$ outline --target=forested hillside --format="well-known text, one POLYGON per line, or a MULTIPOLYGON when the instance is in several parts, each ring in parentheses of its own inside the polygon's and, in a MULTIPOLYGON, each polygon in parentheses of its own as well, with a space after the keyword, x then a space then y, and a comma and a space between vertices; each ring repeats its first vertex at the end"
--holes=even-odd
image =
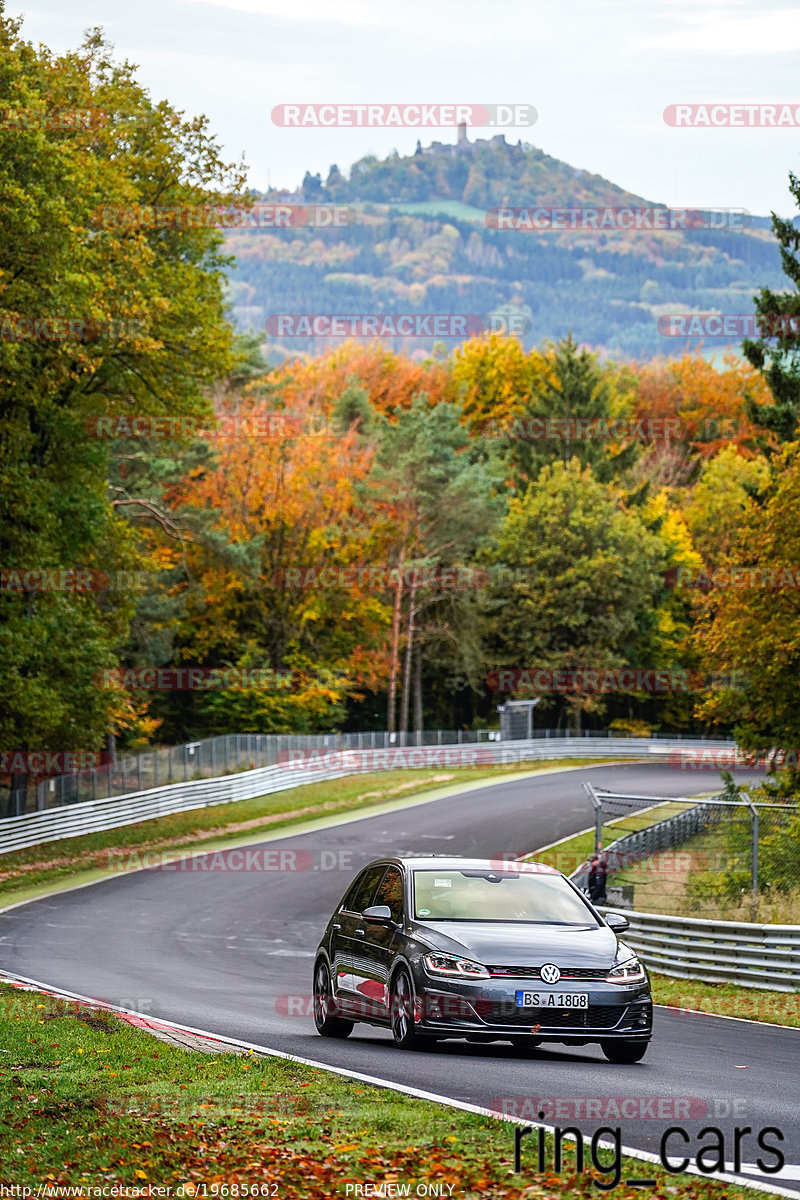
MULTIPOLYGON (((232 231, 227 242, 237 261, 230 275, 234 318, 240 330, 262 331, 273 362, 295 353, 322 353, 327 339, 267 336, 264 325, 273 314, 438 313, 474 315, 500 329, 502 319, 520 331, 527 349, 572 334, 579 343, 618 357, 678 356, 687 349, 686 339, 664 337, 657 318, 671 312, 753 313, 753 295, 761 285, 779 286, 780 260, 766 220, 735 211, 706 215, 709 228, 579 230, 497 229, 487 225, 487 212, 502 205, 515 209, 650 206, 660 202, 636 197, 600 177, 572 167, 523 144, 508 145, 501 135, 489 141, 451 146, 439 144, 409 157, 365 158, 354 164, 347 178, 334 163, 325 179, 308 173, 294 203, 342 205, 346 224, 312 227, 232 231)), ((386 341, 396 351, 431 353, 435 337, 386 341)), ((720 351, 725 343, 706 339, 704 353, 720 351)), ((691 209, 691 196, 681 202, 691 209)), ((700 348, 697 338, 687 348, 700 348)))

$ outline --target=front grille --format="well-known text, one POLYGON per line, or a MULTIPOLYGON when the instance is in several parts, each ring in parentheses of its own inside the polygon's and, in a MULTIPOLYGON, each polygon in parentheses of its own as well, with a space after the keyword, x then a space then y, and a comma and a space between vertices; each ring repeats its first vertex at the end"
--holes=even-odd
POLYGON ((537 1024, 543 1029, 560 1029, 569 1030, 592 1029, 611 1029, 617 1026, 627 1013, 627 1006, 611 1005, 594 1005, 586 1009, 566 1010, 519 1008, 507 1001, 494 1003, 480 1010, 481 1018, 488 1024, 530 1028, 537 1024))
MULTIPOLYGON (((529 978, 540 979, 540 967, 505 965, 490 965, 486 968, 492 976, 500 977, 529 978)), ((601 968, 597 969, 576 967, 574 968, 560 968, 562 979, 604 980, 611 968, 601 968)))

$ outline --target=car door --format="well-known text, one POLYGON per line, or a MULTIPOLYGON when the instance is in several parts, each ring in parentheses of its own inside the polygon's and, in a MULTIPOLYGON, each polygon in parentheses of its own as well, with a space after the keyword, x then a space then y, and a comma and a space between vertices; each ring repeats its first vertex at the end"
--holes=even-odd
MULTIPOLYGON (((363 926, 362 911, 372 903, 372 898, 386 870, 386 863, 364 869, 348 892, 333 920, 331 945, 332 973, 335 992, 344 1011, 356 1016, 363 1015, 364 1003, 356 988, 353 972, 354 943, 356 931, 363 926)), ((362 940, 358 937, 359 949, 362 940)))
MULTIPOLYGON (((401 939, 395 926, 367 922, 362 919, 361 924, 354 930, 352 970, 354 986, 368 1015, 383 1020, 389 1020, 389 978, 401 939)), ((401 927, 404 919, 403 904, 403 874, 398 866, 388 865, 371 901, 370 905, 385 905, 389 907, 394 922, 401 927)))

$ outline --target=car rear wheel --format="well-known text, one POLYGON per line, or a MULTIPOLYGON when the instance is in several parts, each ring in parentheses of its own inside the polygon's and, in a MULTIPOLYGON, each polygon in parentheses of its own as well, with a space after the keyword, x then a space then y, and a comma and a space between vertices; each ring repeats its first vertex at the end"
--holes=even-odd
POLYGON ((421 1040, 416 1032, 414 1022, 414 996, 411 981, 406 971, 401 969, 394 978, 390 995, 391 1011, 391 1031, 396 1047, 403 1049, 419 1048, 421 1040))
POLYGON ((606 1058, 612 1063, 627 1064, 637 1063, 644 1057, 649 1043, 645 1041, 619 1039, 621 1040, 610 1040, 601 1042, 601 1048, 606 1058))
POLYGON ((332 992, 330 972, 325 961, 320 959, 315 969, 314 976, 313 1010, 315 1024, 319 1034, 326 1037, 345 1038, 351 1033, 354 1026, 353 1021, 343 1019, 337 1015, 338 1007, 332 992))

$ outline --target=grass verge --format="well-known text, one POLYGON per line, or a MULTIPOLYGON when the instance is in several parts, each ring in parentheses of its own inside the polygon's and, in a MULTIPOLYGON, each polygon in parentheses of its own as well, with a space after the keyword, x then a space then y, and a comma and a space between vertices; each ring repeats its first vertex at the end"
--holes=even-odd
MULTIPOLYGON (((717 888, 716 883, 725 872, 734 872, 736 860, 727 847, 725 833, 718 827, 713 827, 687 840, 674 853, 652 857, 631 865, 614 877, 614 883, 633 887, 633 908, 639 911, 664 913, 674 915, 703 916, 738 922, 749 922, 754 919, 749 889, 733 898, 717 888), (695 887, 699 876, 704 881, 714 880, 714 889, 705 895, 695 887)), ((800 887, 770 888, 760 892, 756 919, 759 923, 782 924, 797 924, 800 919, 800 887)), ((737 856, 739 868, 747 876, 749 869, 749 817, 744 813, 747 831, 742 839, 748 847, 737 856)), ((791 865, 787 861, 783 883, 795 880, 791 865)), ((782 860, 781 852, 772 849, 773 862, 782 860)))
POLYGON ((110 856, 123 850, 136 852, 217 849, 224 843, 257 841, 261 836, 318 818, 333 817, 393 802, 412 799, 450 785, 470 784, 520 774, 532 774, 614 760, 600 758, 591 760, 566 758, 550 761, 537 768, 535 764, 523 763, 482 768, 458 767, 443 769, 385 771, 326 780, 249 800, 186 811, 98 833, 46 843, 0 856, 0 903, 26 899, 67 879, 79 884, 103 876, 110 856))
MULTIPOLYGON (((0 984, 0 1178, 7 1186, 72 1186, 71 1196, 96 1197, 95 1187, 122 1188, 122 1196, 147 1195, 149 1187, 169 1187, 171 1197, 269 1195, 288 1200, 355 1196, 354 1185, 409 1185, 406 1194, 517 1199, 599 1195, 592 1178, 609 1181, 608 1170, 593 1173, 591 1158, 578 1173, 569 1142, 560 1174, 536 1174, 533 1138, 523 1143, 522 1172, 513 1173, 513 1129, 508 1123, 415 1099, 283 1060, 252 1055, 208 1054, 169 1046, 110 1014, 0 984)), ((646 1194, 696 1200, 753 1200, 760 1193, 707 1179, 669 1175, 661 1168, 624 1158, 615 1197, 624 1200, 645 1194, 625 1184, 627 1177, 653 1177, 657 1186, 646 1194)), ((617 1156, 611 1148, 600 1154, 607 1165, 617 1156)), ((552 1163, 552 1145, 549 1141, 545 1163, 552 1163)))
POLYGON ((723 983, 712 983, 671 977, 655 973, 650 974, 655 1003, 669 1006, 682 1013, 697 1011, 776 1024, 800 1027, 800 993, 784 993, 723 983))

